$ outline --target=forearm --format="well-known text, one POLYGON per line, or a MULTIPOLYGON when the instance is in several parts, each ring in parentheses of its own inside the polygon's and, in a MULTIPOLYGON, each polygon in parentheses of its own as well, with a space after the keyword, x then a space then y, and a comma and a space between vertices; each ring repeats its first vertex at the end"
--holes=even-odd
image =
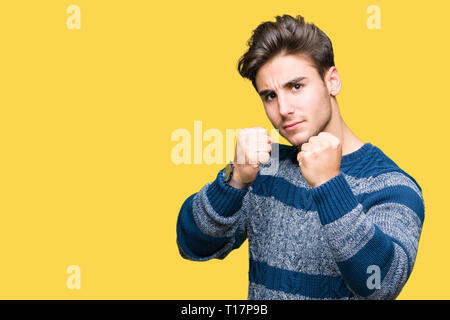
MULTIPOLYGON (((396 297, 407 280, 413 264, 420 233, 420 226, 415 224, 414 213, 406 207, 399 206, 400 211, 388 214, 389 207, 384 206, 381 202, 390 202, 389 195, 374 195, 381 200, 366 212, 361 204, 353 193, 343 175, 341 174, 313 190, 313 197, 316 204, 325 235, 340 271, 349 288, 359 296, 367 298, 380 299, 391 299, 396 297), (401 227, 398 221, 410 219, 412 223, 406 226, 409 230, 401 227), (379 286, 374 286, 378 281, 371 281, 378 276, 379 286)), ((420 200, 416 197, 416 202, 420 200)))
POLYGON ((215 258, 219 258, 229 250, 233 246, 234 242, 232 237, 213 237, 203 232, 197 225, 193 216, 192 207, 192 201, 196 194, 194 194, 185 201, 180 211, 177 222, 177 242, 181 256, 189 260, 200 261, 209 260, 215 258))
POLYGON ((215 181, 205 186, 197 193, 188 198, 183 205, 180 211, 177 223, 177 242, 180 249, 180 253, 186 258, 193 260, 205 260, 224 257, 233 249, 239 246, 245 239, 245 228, 243 224, 244 215, 242 206, 244 196, 248 193, 243 190, 237 190, 225 185, 219 173, 215 181))

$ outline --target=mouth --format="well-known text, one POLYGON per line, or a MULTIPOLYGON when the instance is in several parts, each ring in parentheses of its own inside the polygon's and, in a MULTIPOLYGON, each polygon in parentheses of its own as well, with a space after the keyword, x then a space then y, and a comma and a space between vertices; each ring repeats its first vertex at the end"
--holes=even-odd
POLYGON ((293 122, 282 127, 287 131, 291 131, 297 128, 300 124, 304 122, 305 121, 296 121, 298 122, 293 122))

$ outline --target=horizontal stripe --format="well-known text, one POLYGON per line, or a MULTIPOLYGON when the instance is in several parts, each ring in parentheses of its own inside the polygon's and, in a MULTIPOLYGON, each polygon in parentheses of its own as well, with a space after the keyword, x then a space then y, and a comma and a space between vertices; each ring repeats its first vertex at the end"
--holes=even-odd
POLYGON ((346 176, 349 182, 353 187, 352 189, 355 195, 366 193, 371 193, 388 187, 401 186, 409 187, 412 189, 422 198, 421 191, 420 187, 412 181, 406 173, 402 172, 394 172, 390 172, 381 174, 374 177, 364 178, 358 178, 347 175, 346 176))
POLYGON ((295 185, 283 178, 271 176, 261 176, 256 179, 251 192, 258 196, 267 197, 273 196, 275 199, 289 206, 294 207, 297 209, 315 209, 315 205, 311 193, 308 191, 312 188, 307 188, 295 185))
POLYGON ((339 219, 323 227, 329 246, 332 250, 334 259, 336 262, 348 260, 364 247, 372 238, 375 232, 373 224, 366 220, 366 216, 361 214, 362 207, 360 203, 355 209, 339 219))
POLYGON ((363 206, 365 210, 367 210, 376 205, 388 203, 396 203, 401 204, 409 208, 415 212, 419 218, 422 224, 424 221, 424 205, 423 201, 415 191, 409 187, 403 186, 401 185, 399 186, 388 187, 375 192, 360 194, 356 196, 358 200, 363 206))
MULTIPOLYGON (((358 179, 363 178, 372 178, 382 174, 396 172, 400 173, 406 176, 421 190, 421 188, 414 178, 400 168, 394 161, 384 154, 382 150, 368 142, 357 150, 351 153, 342 156, 341 161, 341 172, 358 179)), ((298 151, 296 146, 279 144, 279 162, 288 161, 289 163, 298 165, 297 157, 298 151)))
POLYGON ((323 298, 328 298, 337 299, 346 297, 350 297, 353 295, 345 285, 344 280, 340 277, 335 277, 319 275, 313 275, 276 268, 265 263, 256 261, 250 259, 249 272, 249 281, 258 284, 263 285, 269 289, 281 291, 289 294, 300 295, 316 299, 323 298))
MULTIPOLYGON (((277 290, 273 290, 268 288, 263 285, 257 284, 249 281, 248 294, 248 300, 318 300, 317 298, 312 298, 297 294, 292 294, 277 290)), ((356 295, 351 297, 344 297, 332 299, 333 298, 324 298, 319 300, 351 300, 356 299, 356 295)))
POLYGON ((327 243, 323 229, 316 212, 313 211, 305 212, 301 210, 296 211, 279 202, 273 201, 266 201, 258 205, 258 209, 252 211, 248 223, 249 253, 249 258, 256 261, 263 261, 272 266, 287 270, 296 271, 300 270, 305 273, 312 274, 319 274, 332 276, 336 276, 340 273, 337 267, 333 262, 333 256, 327 243))
MULTIPOLYGON (((264 176, 262 182, 254 185, 251 191, 258 196, 269 197, 273 196, 277 200, 286 205, 293 207, 297 209, 312 210, 318 211, 318 209, 312 195, 313 189, 294 185, 283 178, 270 176, 264 176)), ((364 209, 366 210, 375 205, 389 202, 402 204, 408 207, 416 213, 423 224, 424 218, 424 204, 418 193, 412 188, 402 185, 391 186, 368 193, 357 193, 352 190, 355 195, 358 202, 362 204, 364 209)))
POLYGON ((198 196, 194 198, 192 205, 193 209, 193 217, 195 222, 203 233, 213 237, 232 237, 239 222, 244 215, 244 210, 241 205, 239 210, 229 217, 223 216, 216 212, 208 200, 206 193, 210 184, 207 185, 198 192, 198 196))
POLYGON ((212 237, 205 234, 199 229, 194 220, 192 212, 192 205, 193 199, 196 194, 189 196, 183 204, 178 217, 177 226, 177 241, 184 253, 195 259, 201 259, 210 256, 223 247, 231 240, 229 237, 224 237, 220 238, 216 237, 212 237))

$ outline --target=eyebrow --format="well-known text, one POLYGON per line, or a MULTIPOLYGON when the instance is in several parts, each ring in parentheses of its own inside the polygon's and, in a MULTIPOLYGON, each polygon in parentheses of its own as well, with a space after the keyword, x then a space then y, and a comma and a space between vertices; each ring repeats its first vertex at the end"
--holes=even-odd
MULTIPOLYGON (((284 88, 289 87, 307 78, 303 76, 301 76, 286 82, 283 86, 284 88)), ((263 90, 258 92, 261 97, 269 94, 273 92, 273 90, 267 89, 263 90)))

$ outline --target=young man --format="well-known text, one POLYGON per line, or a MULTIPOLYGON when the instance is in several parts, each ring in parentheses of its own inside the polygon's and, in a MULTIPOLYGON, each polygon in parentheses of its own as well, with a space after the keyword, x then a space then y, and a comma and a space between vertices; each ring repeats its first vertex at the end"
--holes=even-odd
POLYGON ((266 22, 258 26, 249 42, 249 49, 239 61, 238 70, 242 76, 249 79, 262 99, 266 113, 272 124, 293 146, 273 144, 265 129, 256 127, 239 130, 234 162, 219 172, 216 179, 188 198, 181 207, 177 224, 177 243, 182 256, 189 260, 203 261, 215 258, 222 259, 249 238, 249 299, 393 299, 397 297, 413 269, 424 217, 424 205, 421 188, 414 179, 401 169, 378 148, 370 143, 364 143, 353 134, 341 117, 336 97, 341 87, 340 77, 335 66, 331 40, 313 24, 306 24, 303 17, 277 16, 275 22, 266 22), (275 161, 280 165, 275 173, 267 174, 262 170, 275 161), (270 152, 275 145, 279 151, 276 160, 270 152))

